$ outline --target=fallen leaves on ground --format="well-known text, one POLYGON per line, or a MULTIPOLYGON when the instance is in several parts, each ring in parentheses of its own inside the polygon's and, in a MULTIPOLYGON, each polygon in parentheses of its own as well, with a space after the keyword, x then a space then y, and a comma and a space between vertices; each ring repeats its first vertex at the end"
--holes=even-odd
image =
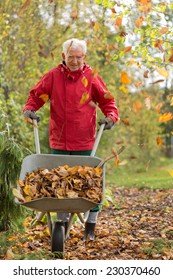
MULTIPOLYGON (((73 225, 70 232, 70 236, 65 243, 65 251, 64 258, 68 260, 115 260, 119 259, 132 260, 146 260, 150 259, 167 260, 173 260, 173 217, 172 213, 173 209, 173 189, 163 190, 128 188, 113 188, 114 206, 113 204, 103 208, 99 215, 95 232, 96 240, 83 242, 84 230, 84 225, 78 222, 73 225)), ((50 247, 51 243, 47 224, 39 223, 34 226, 28 227, 28 221, 25 234, 21 233, 15 233, 15 235, 8 238, 8 244, 13 241, 13 245, 9 246, 7 254, 0 258, 4 258, 10 254, 10 258, 18 258, 25 254, 26 259, 28 255, 34 253, 37 258, 48 259, 53 259, 50 247)))

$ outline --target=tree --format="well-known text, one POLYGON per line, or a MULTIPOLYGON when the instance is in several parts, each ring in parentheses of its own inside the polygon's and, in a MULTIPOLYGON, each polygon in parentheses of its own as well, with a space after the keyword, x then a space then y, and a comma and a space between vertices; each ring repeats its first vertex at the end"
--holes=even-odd
POLYGON ((0 114, 0 126, 1 130, 0 135, 0 195, 1 199, 0 206, 0 231, 8 230, 12 222, 16 220, 20 212, 20 208, 15 204, 14 197, 12 193, 12 188, 15 188, 19 176, 22 160, 24 156, 29 152, 20 145, 10 134, 10 124, 7 117, 5 113, 1 109, 0 114))

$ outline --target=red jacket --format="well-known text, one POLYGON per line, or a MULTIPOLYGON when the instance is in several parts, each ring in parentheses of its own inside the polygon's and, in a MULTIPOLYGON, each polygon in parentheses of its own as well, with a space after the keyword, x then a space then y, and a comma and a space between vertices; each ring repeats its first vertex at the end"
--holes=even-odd
POLYGON ((64 64, 60 64, 55 68, 46 73, 38 83, 31 90, 26 104, 23 110, 32 110, 36 111, 43 106, 46 101, 50 100, 50 118, 49 135, 50 147, 54 149, 68 150, 71 151, 88 150, 92 150, 96 134, 96 108, 95 104, 97 103, 104 115, 112 118, 115 123, 118 119, 118 110, 115 102, 108 92, 108 91, 100 76, 93 77, 92 70, 88 65, 84 65, 83 69, 77 71, 71 72, 64 64))

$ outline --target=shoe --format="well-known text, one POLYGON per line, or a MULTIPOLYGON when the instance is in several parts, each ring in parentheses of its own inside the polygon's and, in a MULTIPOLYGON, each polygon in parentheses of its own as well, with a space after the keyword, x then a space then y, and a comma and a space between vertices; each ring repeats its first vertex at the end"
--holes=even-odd
POLYGON ((94 232, 96 223, 90 223, 86 222, 85 225, 84 240, 84 241, 88 239, 91 240, 95 240, 95 237, 94 232))

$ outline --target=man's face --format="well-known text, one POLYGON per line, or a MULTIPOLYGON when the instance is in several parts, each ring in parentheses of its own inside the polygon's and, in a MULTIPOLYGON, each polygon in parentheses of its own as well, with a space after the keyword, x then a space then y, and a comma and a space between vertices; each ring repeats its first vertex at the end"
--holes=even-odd
POLYGON ((82 47, 78 47, 75 49, 69 48, 69 49, 66 55, 63 52, 62 56, 67 66, 71 71, 75 71, 79 69, 83 66, 84 61, 86 57, 86 56, 83 52, 81 48, 82 47))

